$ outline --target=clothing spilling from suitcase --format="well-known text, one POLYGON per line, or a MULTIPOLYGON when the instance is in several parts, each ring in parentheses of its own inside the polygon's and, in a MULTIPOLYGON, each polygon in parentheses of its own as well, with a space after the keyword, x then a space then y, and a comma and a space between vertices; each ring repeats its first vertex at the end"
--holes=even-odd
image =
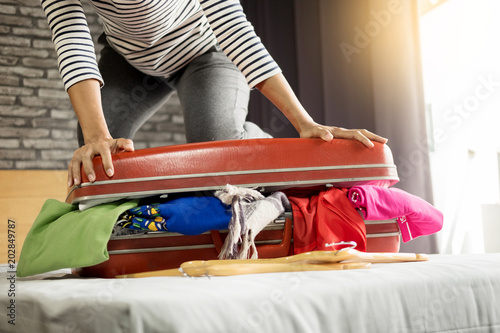
MULTIPOLYGON (((80 276, 111 277, 127 274, 177 268, 183 263, 194 260, 222 260, 270 258, 283 257, 317 251, 340 251, 349 245, 357 251, 375 253, 398 253, 400 241, 408 242, 418 237, 433 234, 442 229, 443 214, 425 200, 392 186, 396 181, 373 182, 374 177, 350 182, 351 176, 337 182, 332 178, 300 181, 293 179, 275 187, 225 183, 199 190, 156 191, 151 194, 132 195, 128 198, 120 195, 115 200, 89 205, 47 200, 27 236, 17 270, 18 276, 29 276, 63 268, 73 268, 80 276)), ((315 140, 311 147, 324 154, 326 149, 341 149, 315 140)), ((355 163, 353 172, 362 172, 366 164, 355 163)), ((306 165, 301 173, 307 174, 312 168, 306 165)), ((340 169, 321 165, 321 169, 340 169)), ((255 184, 259 182, 259 175, 255 174, 255 184)), ((381 168, 380 162, 374 167, 381 168)), ((352 147, 344 147, 348 152, 352 147)))

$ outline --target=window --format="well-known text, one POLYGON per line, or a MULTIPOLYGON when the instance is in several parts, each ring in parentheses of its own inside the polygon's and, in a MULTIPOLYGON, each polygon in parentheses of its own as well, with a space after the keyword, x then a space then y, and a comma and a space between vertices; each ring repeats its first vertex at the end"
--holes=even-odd
POLYGON ((439 235, 439 245, 441 253, 467 253, 500 252, 499 162, 500 158, 500 41, 497 36, 500 29, 500 0, 471 1, 467 0, 421 0, 420 32, 424 87, 430 144, 430 154, 435 204, 437 208, 443 211, 445 218, 443 230, 439 235))

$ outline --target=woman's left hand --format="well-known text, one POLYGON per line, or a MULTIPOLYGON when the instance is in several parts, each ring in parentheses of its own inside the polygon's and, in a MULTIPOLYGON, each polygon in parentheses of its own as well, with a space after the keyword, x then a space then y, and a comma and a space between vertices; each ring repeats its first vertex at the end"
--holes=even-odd
POLYGON ((326 141, 331 141, 333 138, 350 139, 358 140, 368 147, 373 147, 374 145, 371 140, 380 142, 385 144, 388 140, 387 139, 371 132, 365 129, 347 129, 339 127, 321 125, 314 123, 304 129, 300 132, 300 138, 320 138, 326 141))
POLYGON ((358 140, 368 147, 373 147, 374 145, 371 140, 377 141, 382 143, 386 143, 387 139, 363 129, 347 129, 339 127, 327 126, 321 125, 315 122, 301 104, 283 75, 279 73, 263 81, 255 86, 283 113, 296 129, 299 133, 301 138, 321 138, 326 141, 331 141, 333 138, 352 139, 358 140))

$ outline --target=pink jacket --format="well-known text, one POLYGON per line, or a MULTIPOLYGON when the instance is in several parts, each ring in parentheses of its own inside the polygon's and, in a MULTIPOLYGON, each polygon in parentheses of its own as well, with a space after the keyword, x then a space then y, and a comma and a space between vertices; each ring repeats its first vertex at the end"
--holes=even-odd
POLYGON ((397 218, 403 241, 407 242, 417 237, 432 234, 441 230, 443 222, 443 214, 429 203, 418 197, 396 188, 385 188, 377 186, 365 185, 352 187, 348 193, 348 197, 354 208, 363 210, 365 220, 384 220, 397 218))

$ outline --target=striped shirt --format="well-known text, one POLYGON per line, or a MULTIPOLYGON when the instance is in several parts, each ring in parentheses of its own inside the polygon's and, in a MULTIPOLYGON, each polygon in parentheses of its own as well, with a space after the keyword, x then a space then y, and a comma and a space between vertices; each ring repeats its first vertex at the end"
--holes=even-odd
MULTIPOLYGON (((126 58, 128 62, 141 71, 149 75, 167 78, 195 58, 205 52, 218 43, 226 55, 244 73, 250 88, 281 71, 255 33, 253 27, 248 21, 238 0, 88 0, 100 18, 109 44, 126 58)), ((96 79, 104 83, 97 66, 94 46, 80 0, 41 0, 41 4, 46 14, 57 54, 60 73, 66 89, 78 82, 87 79, 96 79)))

